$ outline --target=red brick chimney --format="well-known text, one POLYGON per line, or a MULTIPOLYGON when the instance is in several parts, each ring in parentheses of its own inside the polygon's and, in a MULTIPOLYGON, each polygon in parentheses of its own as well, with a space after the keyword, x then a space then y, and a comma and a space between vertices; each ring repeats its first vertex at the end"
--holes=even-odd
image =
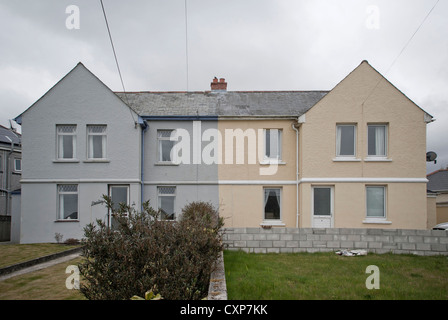
POLYGON ((211 89, 212 91, 217 90, 221 90, 226 91, 227 89, 227 83, 224 78, 220 78, 218 83, 218 78, 214 77, 213 82, 211 84, 211 89))

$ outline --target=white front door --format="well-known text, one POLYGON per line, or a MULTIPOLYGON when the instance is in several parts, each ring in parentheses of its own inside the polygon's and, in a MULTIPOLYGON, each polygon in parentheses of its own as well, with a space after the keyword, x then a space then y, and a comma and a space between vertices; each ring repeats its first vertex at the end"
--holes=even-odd
POLYGON ((333 216, 334 212, 333 195, 334 194, 332 186, 314 186, 312 189, 312 227, 319 228, 329 228, 333 227, 333 216))

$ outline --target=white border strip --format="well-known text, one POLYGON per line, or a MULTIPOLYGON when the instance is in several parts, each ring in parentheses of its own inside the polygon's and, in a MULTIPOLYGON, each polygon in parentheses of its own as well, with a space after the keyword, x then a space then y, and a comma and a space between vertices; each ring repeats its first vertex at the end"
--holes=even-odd
MULTIPOLYGON (((144 185, 294 185, 297 183, 426 183, 429 181, 425 178, 364 178, 352 178, 303 178, 298 181, 294 180, 221 180, 199 181, 190 180, 182 181, 166 181, 144 181, 144 185)), ((140 179, 22 179, 20 183, 141 183, 140 179)))

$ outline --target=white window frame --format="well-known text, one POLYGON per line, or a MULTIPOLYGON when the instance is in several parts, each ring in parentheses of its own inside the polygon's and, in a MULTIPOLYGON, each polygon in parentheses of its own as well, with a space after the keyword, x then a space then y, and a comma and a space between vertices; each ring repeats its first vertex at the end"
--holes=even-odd
POLYGON ((381 185, 366 185, 365 189, 366 195, 365 202, 366 210, 365 217, 366 221, 379 222, 381 222, 386 221, 387 217, 387 186, 381 185), (367 190, 370 188, 381 188, 383 191, 383 215, 381 216, 369 216, 368 213, 368 194, 367 190))
POLYGON ((77 147, 76 149, 77 141, 77 125, 72 124, 62 125, 58 125, 60 124, 56 125, 56 159, 59 161, 76 161, 77 159, 77 147), (71 136, 73 137, 72 142, 72 151, 73 155, 72 158, 64 158, 63 153, 63 136, 67 136, 71 136), (74 127, 74 128, 73 132, 61 132, 59 129, 63 127, 74 127))
POLYGON ((87 125, 87 159, 91 161, 102 161, 107 160, 107 125, 102 124, 90 125, 91 124, 87 125), (102 141, 101 149, 102 157, 94 157, 93 144, 93 137, 95 136, 101 136, 102 138, 101 143, 102 141), (104 128, 104 131, 100 132, 91 132, 91 129, 95 127, 100 127, 104 128))
POLYGON ((264 145, 264 159, 263 157, 264 162, 281 162, 282 160, 282 144, 283 134, 282 129, 271 128, 269 129, 265 129, 263 130, 264 134, 263 139, 264 137, 263 147, 264 145), (270 144, 270 152, 274 146, 277 150, 277 156, 273 157, 269 155, 268 157, 267 152, 267 136, 269 130, 270 144), (277 133, 277 141, 271 141, 271 131, 274 131, 274 129, 277 133))
POLYGON ((80 216, 79 209, 79 185, 77 184, 57 184, 57 220, 60 221, 79 221, 79 214, 80 216), (76 219, 66 218, 63 217, 63 204, 61 200, 61 196, 64 195, 69 195, 71 194, 76 194, 77 196, 77 215, 76 219), (61 191, 61 186, 76 186, 76 191, 61 191))
POLYGON ((282 221, 283 213, 283 205, 282 207, 283 199, 283 192, 282 187, 270 186, 268 187, 263 187, 263 196, 262 201, 263 199, 262 214, 262 221, 261 225, 285 225, 282 221), (278 219, 272 219, 266 218, 266 214, 265 210, 267 202, 266 199, 266 190, 272 190, 270 189, 279 190, 279 194, 280 200, 278 201, 279 203, 280 214, 278 219))
POLYGON ((20 158, 14 158, 14 172, 21 172, 22 170, 22 159, 20 158), (17 166, 17 162, 21 163, 20 164, 20 168, 18 170, 17 166))
MULTIPOLYGON (((170 152, 170 157, 173 157, 169 160, 163 160, 161 159, 162 155, 162 141, 170 141, 174 142, 177 141, 176 136, 175 137, 176 130, 174 129, 157 129, 157 150, 156 155, 157 153, 157 159, 156 163, 159 164, 167 164, 169 165, 174 164, 172 165, 177 164, 176 158, 176 154, 172 152, 170 152), (171 132, 170 137, 161 137, 158 133, 162 131, 169 131, 171 132)), ((174 147, 175 143, 173 143, 172 151, 174 147)))
POLYGON ((162 217, 160 217, 161 220, 170 221, 176 221, 177 219, 177 215, 175 211, 176 205, 177 187, 172 185, 168 185, 164 186, 157 186, 157 192, 158 210, 162 209, 161 208, 161 197, 173 197, 173 206, 174 210, 173 215, 173 219, 162 219, 162 217), (162 188, 172 188, 174 189, 174 193, 161 193, 162 188))
POLYGON ((373 123, 367 125, 367 160, 375 160, 387 159, 388 155, 388 125, 386 124, 373 124, 373 123), (384 142, 384 154, 380 155, 374 154, 369 154, 369 144, 370 140, 369 137, 369 132, 371 127, 383 127, 384 129, 384 138, 383 136, 384 142))
POLYGON ((336 127, 336 158, 338 159, 353 160, 357 160, 356 156, 357 154, 357 125, 348 123, 346 124, 337 124, 336 127), (353 127, 354 134, 353 141, 353 154, 351 155, 341 155, 340 152, 342 144, 341 136, 339 128, 341 127, 353 127))

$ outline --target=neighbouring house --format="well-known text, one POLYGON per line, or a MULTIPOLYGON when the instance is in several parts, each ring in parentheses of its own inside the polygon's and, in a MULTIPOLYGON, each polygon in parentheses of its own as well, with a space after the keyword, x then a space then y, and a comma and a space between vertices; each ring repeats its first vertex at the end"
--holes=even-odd
POLYGON ((21 158, 21 135, 13 127, 9 128, 0 125, 0 241, 11 241, 12 216, 20 212, 20 183, 22 167, 21 158))
POLYGON ((11 215, 11 193, 20 191, 20 184, 22 168, 21 134, 11 128, 7 128, 0 125, 0 215, 11 215))
POLYGON ((448 168, 444 168, 433 172, 427 175, 428 183, 428 188, 432 193, 436 194, 436 213, 437 211, 436 220, 436 224, 448 222, 448 168))
POLYGON ((409 99, 389 82, 367 62, 363 62, 330 91, 228 91, 225 79, 212 79, 210 90, 197 92, 113 92, 81 63, 74 68, 42 97, 15 119, 22 126, 23 146, 22 202, 20 242, 52 242, 57 232, 65 238, 82 238, 85 224, 101 219, 113 226, 114 222, 101 200, 103 194, 109 195, 114 203, 125 202, 139 209, 143 201, 149 200, 152 206, 161 210, 161 219, 177 220, 187 202, 200 200, 212 203, 224 218, 226 227, 307 227, 429 229, 426 193, 426 126, 433 118, 409 99))

